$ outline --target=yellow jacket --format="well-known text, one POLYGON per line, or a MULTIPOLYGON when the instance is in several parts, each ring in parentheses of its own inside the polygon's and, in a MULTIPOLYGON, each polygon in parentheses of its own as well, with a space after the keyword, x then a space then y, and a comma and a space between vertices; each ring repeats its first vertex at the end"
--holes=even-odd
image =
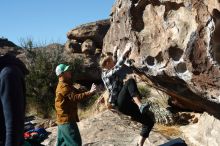
POLYGON ((57 124, 63 124, 71 122, 79 122, 79 118, 77 112, 77 102, 78 102, 92 95, 90 92, 78 93, 77 94, 77 90, 71 85, 73 84, 62 82, 64 81, 59 81, 58 86, 57 84, 56 94, 55 105, 57 120, 57 124))

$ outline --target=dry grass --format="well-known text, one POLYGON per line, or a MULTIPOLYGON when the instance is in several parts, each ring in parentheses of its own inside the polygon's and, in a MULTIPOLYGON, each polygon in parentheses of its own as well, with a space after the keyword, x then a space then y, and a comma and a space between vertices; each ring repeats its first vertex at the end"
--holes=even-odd
POLYGON ((89 108, 90 109, 80 109, 79 108, 78 113, 80 120, 85 119, 89 117, 93 114, 93 110, 89 108))
POLYGON ((100 95, 95 98, 94 102, 93 102, 90 104, 85 108, 79 108, 79 113, 78 111, 80 119, 84 119, 90 117, 90 116, 101 112, 107 109, 107 104, 108 92, 106 91, 104 92, 100 95))
POLYGON ((178 126, 169 126, 161 125, 157 124, 156 126, 155 124, 154 131, 160 133, 165 136, 170 137, 179 137, 181 134, 180 127, 178 126))

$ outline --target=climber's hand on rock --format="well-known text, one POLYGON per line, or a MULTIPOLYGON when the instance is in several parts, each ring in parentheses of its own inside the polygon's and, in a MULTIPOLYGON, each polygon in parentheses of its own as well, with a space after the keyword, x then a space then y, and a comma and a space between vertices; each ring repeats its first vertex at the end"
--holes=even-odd
POLYGON ((118 54, 119 47, 117 46, 115 46, 113 52, 113 57, 116 58, 117 58, 118 54))
POLYGON ((96 92, 97 88, 95 84, 93 83, 89 92, 93 94, 94 93, 96 92))
POLYGON ((128 57, 130 55, 132 48, 132 43, 127 43, 125 49, 125 50, 123 54, 124 57, 128 57))
POLYGON ((118 45, 117 47, 116 45, 113 50, 115 52, 117 52, 119 49, 118 45))

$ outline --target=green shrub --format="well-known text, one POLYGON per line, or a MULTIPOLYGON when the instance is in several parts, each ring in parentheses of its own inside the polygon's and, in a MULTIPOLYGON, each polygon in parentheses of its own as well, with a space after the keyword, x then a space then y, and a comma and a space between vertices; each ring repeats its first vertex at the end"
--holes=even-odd
POLYGON ((39 116, 43 116, 44 118, 49 117, 51 117, 53 111, 55 94, 55 90, 57 82, 57 78, 55 73, 55 69, 58 64, 64 62, 59 54, 59 52, 49 53, 44 52, 46 51, 40 50, 36 50, 32 51, 29 51, 29 59, 30 63, 28 67, 30 72, 26 79, 27 97, 27 102, 29 109, 30 110, 35 111, 39 116))
POLYGON ((147 98, 150 94, 150 90, 148 86, 139 85, 138 88, 138 89, 140 93, 143 98, 147 98))
POLYGON ((54 116, 54 110, 55 92, 58 81, 58 79, 55 73, 55 69, 58 64, 63 63, 69 64, 73 70, 78 70, 77 73, 80 74, 80 70, 82 67, 83 60, 77 58, 75 59, 70 63, 66 62, 63 57, 62 54, 62 49, 58 48, 55 50, 51 51, 47 51, 46 52, 47 48, 36 48, 34 49, 29 49, 28 52, 28 59, 29 63, 28 68, 30 72, 26 79, 27 107, 27 112, 33 114, 33 112, 39 116, 45 118, 50 118, 54 116))

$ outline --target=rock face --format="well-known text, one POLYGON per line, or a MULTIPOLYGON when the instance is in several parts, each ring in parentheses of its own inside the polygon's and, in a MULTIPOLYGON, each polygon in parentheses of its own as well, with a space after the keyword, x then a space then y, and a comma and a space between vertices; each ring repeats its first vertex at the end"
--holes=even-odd
POLYGON ((76 82, 86 86, 90 85, 91 83, 95 83, 99 84, 101 81, 101 69, 99 66, 99 56, 95 55, 88 55, 81 53, 68 53, 64 51, 64 56, 66 61, 71 63, 72 62, 74 63, 72 64, 77 64, 78 67, 74 69, 74 77, 76 77, 75 80, 76 82))
POLYGON ((197 111, 205 111, 218 117, 220 116, 220 45, 220 4, 218 0, 203 0, 199 1, 193 0, 117 0, 115 5, 112 10, 111 26, 104 40, 104 48, 103 52, 112 52, 114 46, 118 46, 122 52, 127 42, 132 42, 133 44, 132 52, 130 58, 135 60, 135 66, 141 68, 149 77, 153 84, 171 96, 183 106, 188 109, 191 109, 197 111))
POLYGON ((220 125, 220 121, 206 113, 204 113, 200 118, 198 123, 196 124, 185 127, 182 127, 184 138, 188 143, 189 145, 196 146, 219 146, 220 142, 219 135, 220 137, 220 131, 219 133, 220 125))
POLYGON ((78 27, 73 29, 67 33, 67 38, 71 40, 73 39, 77 40, 82 43, 86 40, 89 39, 93 40, 97 45, 98 46, 102 47, 103 38, 104 38, 110 26, 110 21, 108 20, 103 20, 95 22, 94 22, 82 25, 78 27))
POLYGON ((81 53, 82 52, 81 47, 81 45, 75 40, 68 40, 65 45, 66 51, 70 53, 81 53))
POLYGON ((101 82, 101 68, 99 67, 99 63, 100 55, 102 51, 103 40, 110 26, 110 21, 108 20, 102 20, 100 21, 94 22, 82 25, 69 31, 67 35, 68 40, 65 45, 65 51, 64 53, 66 57, 67 55, 68 60, 70 60, 74 58, 80 58, 85 61, 84 62, 82 69, 83 67, 84 74, 83 74, 78 78, 77 79, 80 83, 85 82, 83 83, 97 82, 101 82))
MULTIPOLYGON (((78 27, 71 30, 67 33, 67 36, 68 40, 65 47, 68 52, 77 53, 79 53, 83 51, 81 50, 86 48, 85 47, 83 44, 85 41, 87 45, 89 41, 91 45, 92 43, 92 47, 96 49, 96 48, 100 48, 101 50, 103 43, 103 39, 105 36, 110 26, 110 21, 108 20, 102 20, 100 21, 94 22, 86 24, 79 26, 78 27), (84 46, 81 46, 82 45, 84 46)), ((96 51, 92 52, 95 53, 95 52, 96 51)))
POLYGON ((88 39, 84 41, 82 45, 82 52, 86 54, 94 54, 96 49, 95 45, 93 41, 89 39, 88 39))

